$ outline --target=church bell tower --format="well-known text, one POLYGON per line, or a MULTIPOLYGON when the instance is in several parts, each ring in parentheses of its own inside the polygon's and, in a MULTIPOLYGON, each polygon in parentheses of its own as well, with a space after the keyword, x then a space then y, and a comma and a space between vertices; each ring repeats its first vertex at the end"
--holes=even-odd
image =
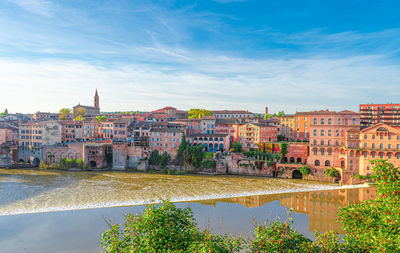
POLYGON ((99 108, 99 98, 97 88, 95 93, 94 100, 94 107, 99 108))

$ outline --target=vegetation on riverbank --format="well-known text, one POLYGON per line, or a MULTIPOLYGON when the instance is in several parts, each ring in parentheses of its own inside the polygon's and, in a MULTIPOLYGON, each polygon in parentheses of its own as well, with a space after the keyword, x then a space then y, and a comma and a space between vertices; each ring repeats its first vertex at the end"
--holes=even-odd
POLYGON ((317 253, 355 252, 400 252, 400 170, 383 160, 375 160, 373 169, 374 173, 369 177, 370 181, 376 184, 378 195, 376 199, 344 207, 338 213, 338 220, 343 223, 343 227, 346 233, 341 240, 336 232, 329 232, 322 234, 316 233, 316 239, 314 243, 292 228, 292 218, 285 221, 276 221, 269 224, 255 225, 253 238, 246 240, 240 237, 231 235, 216 235, 207 230, 200 231, 190 208, 179 209, 172 203, 164 201, 159 205, 150 205, 143 214, 134 215, 130 214, 126 215, 124 225, 109 224, 109 229, 102 234, 102 244, 106 252, 237 252, 245 248, 251 252, 313 252, 317 253))

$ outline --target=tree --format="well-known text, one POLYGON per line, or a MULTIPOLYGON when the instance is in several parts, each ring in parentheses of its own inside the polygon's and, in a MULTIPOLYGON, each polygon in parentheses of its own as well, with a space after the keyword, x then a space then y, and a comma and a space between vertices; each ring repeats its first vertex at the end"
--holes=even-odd
POLYGON ((307 166, 302 166, 300 169, 301 174, 305 176, 305 175, 309 175, 311 173, 311 169, 307 166))
POLYGON ((343 223, 343 227, 346 232, 344 241, 349 244, 360 252, 400 252, 400 169, 381 159, 372 161, 373 167, 373 172, 369 179, 371 182, 376 184, 377 196, 376 200, 365 201, 358 204, 351 205, 340 209, 338 213, 338 220, 343 223))
POLYGON ((61 115, 59 117, 60 120, 68 120, 69 116, 70 113, 71 115, 71 109, 67 108, 62 108, 62 110, 61 108, 59 112, 61 115))
POLYGON ((213 115, 211 111, 204 109, 190 109, 188 112, 188 117, 189 119, 194 118, 202 118, 204 116, 211 116, 213 115))
POLYGON ((280 150, 280 152, 279 153, 281 157, 281 160, 286 157, 286 156, 288 152, 288 144, 286 143, 281 143, 279 144, 280 150))
POLYGON ((281 117, 285 116, 285 112, 282 110, 283 111, 279 111, 276 115, 276 113, 272 114, 268 114, 264 115, 264 119, 266 119, 274 117, 281 117))
POLYGON ((191 209, 188 207, 182 209, 177 207, 172 203, 168 201, 164 201, 159 205, 149 205, 143 213, 134 215, 130 213, 126 215, 123 227, 117 224, 108 224, 109 229, 102 234, 101 241, 105 252, 199 252, 227 252, 237 252, 242 249, 244 240, 236 237, 225 235, 216 235, 212 234, 207 230, 202 231, 199 229, 191 209))
POLYGON ((104 121, 107 117, 105 116, 96 116, 96 119, 100 122, 104 121))
POLYGON ((158 165, 160 164, 161 156, 159 154, 158 150, 154 150, 150 153, 149 158, 149 165, 158 165))
POLYGON ((280 141, 284 141, 285 140, 285 136, 280 134, 277 136, 277 140, 280 141))
POLYGON ((242 144, 239 142, 235 142, 232 144, 232 148, 234 149, 234 152, 242 152, 242 144))
POLYGON ((165 152, 161 155, 160 160, 160 164, 161 168, 165 168, 171 160, 171 155, 166 152, 165 152))
POLYGON ((339 173, 335 168, 328 168, 330 169, 325 169, 324 173, 326 177, 330 177, 335 178, 339 177, 340 174, 339 173))
POLYGON ((83 116, 87 115, 86 114, 86 112, 84 108, 78 108, 78 109, 74 111, 74 113, 75 119, 73 120, 77 121, 82 120, 83 116))
POLYGON ((8 115, 9 113, 8 114, 8 109, 6 108, 4 112, 4 115, 8 115))

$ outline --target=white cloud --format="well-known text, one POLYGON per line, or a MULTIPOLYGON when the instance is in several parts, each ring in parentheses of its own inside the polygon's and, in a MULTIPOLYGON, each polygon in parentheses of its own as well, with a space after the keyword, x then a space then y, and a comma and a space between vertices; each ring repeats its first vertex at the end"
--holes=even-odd
POLYGON ((27 11, 36 14, 47 17, 51 17, 53 14, 53 6, 51 2, 47 0, 9 0, 10 2, 15 4, 27 11))
POLYGON ((400 96, 400 92, 397 87, 400 82, 400 65, 386 62, 379 56, 350 57, 341 59, 318 57, 303 59, 276 60, 272 59, 259 60, 210 55, 191 55, 189 60, 183 59, 182 68, 171 65, 122 64, 104 67, 81 61, 51 60, 45 59, 36 61, 0 59, 0 110, 6 107, 12 112, 56 111, 63 107, 71 107, 79 102, 92 105, 94 89, 98 87, 101 99, 101 107, 103 111, 129 110, 150 110, 166 105, 172 105, 182 109, 188 109, 194 107, 204 107, 212 109, 247 109, 257 112, 263 111, 264 106, 269 106, 273 112, 283 109, 289 112, 328 108, 337 110, 348 109, 357 110, 359 103, 392 101, 400 96))

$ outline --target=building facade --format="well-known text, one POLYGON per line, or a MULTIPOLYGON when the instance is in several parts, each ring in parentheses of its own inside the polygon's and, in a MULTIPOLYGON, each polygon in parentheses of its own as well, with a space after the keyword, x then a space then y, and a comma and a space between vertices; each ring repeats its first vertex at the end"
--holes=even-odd
POLYGON ((359 109, 361 120, 361 129, 366 128, 375 124, 382 123, 394 127, 400 127, 400 104, 360 104, 359 109))

